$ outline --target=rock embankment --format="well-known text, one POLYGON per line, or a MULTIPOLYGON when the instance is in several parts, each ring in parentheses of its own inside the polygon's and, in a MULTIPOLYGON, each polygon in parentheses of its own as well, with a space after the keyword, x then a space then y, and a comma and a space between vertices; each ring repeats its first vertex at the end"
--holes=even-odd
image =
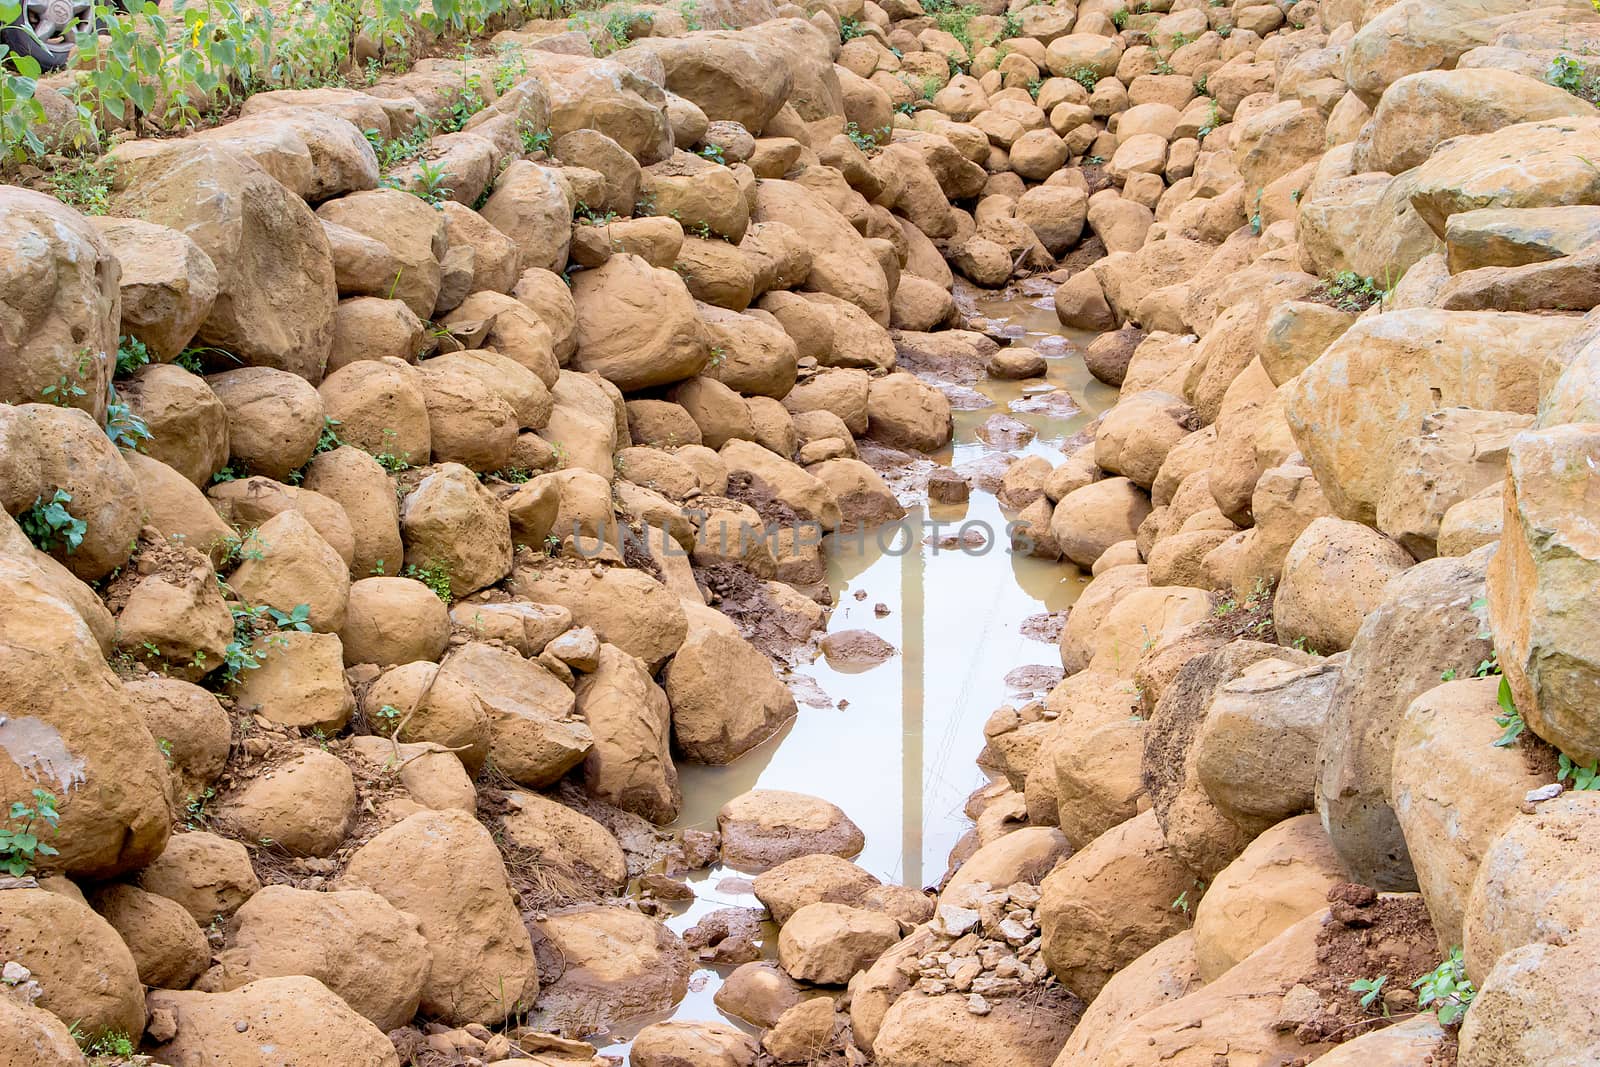
MULTIPOLYGON (((792 1063, 1174 1067, 1428 1063, 1520 1067, 1600 1057, 1600 1022, 1576 990, 1594 986, 1600 653, 1585 616, 1600 577, 1593 527, 1600 448, 1600 114, 1600 16, 1581 0, 994 2, 712 0, 613 12, 632 42, 598 59, 585 33, 545 23, 497 34, 493 59, 429 60, 367 88, 262 92, 220 129, 114 147, 101 217, 17 186, 0 186, 0 1063, 194 1063, 593 1064, 599 1036, 683 1001, 695 958, 736 967, 715 997, 727 1020, 657 1022, 631 1045, 639 1067, 792 1063), (950 442, 954 366, 1026 381, 1047 364, 965 327, 954 293, 1043 277, 1063 326, 1097 334, 1081 358, 1121 399, 1054 463, 1015 461, 999 487, 1030 552, 1092 576, 1061 629, 1059 685, 990 719, 973 829, 939 888, 888 886, 854 863, 863 833, 822 797, 757 790, 727 804, 714 832, 661 830, 685 809, 678 764, 737 761, 798 713, 781 668, 827 617, 822 535, 899 518, 917 458, 950 442), (760 913, 716 911, 681 938, 654 917, 688 893, 679 877, 720 861, 746 871, 778 932, 762 959, 760 913), (374 147, 442 128, 416 155, 384 168, 374 147)), ((944 471, 926 491, 965 500, 966 482, 944 471)))

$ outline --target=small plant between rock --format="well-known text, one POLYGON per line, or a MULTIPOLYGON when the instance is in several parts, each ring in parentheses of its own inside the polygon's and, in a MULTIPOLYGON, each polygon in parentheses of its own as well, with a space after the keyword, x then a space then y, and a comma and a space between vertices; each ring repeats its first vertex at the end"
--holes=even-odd
POLYGON ((1448 957, 1433 971, 1425 975, 1411 985, 1418 991, 1418 1006, 1424 1008, 1437 1005, 1435 1011, 1438 1023, 1445 1028, 1457 1024, 1467 1011, 1476 996, 1475 986, 1466 975, 1462 949, 1458 946, 1452 949, 1448 957))
MULTIPOLYGON (((1359 1002, 1362 1008, 1369 1011, 1374 1010, 1373 1005, 1378 1002, 1389 976, 1385 974, 1373 979, 1357 979, 1351 982, 1349 987, 1350 991, 1361 994, 1359 1002)), ((1386 1004, 1379 1003, 1379 1008, 1384 1016, 1388 1016, 1389 1012, 1386 1004)))
POLYGON ((54 833, 58 831, 59 818, 57 797, 47 791, 35 788, 31 795, 32 803, 17 801, 11 804, 8 814, 8 826, 0 828, 0 869, 13 877, 23 877, 34 869, 39 858, 59 855, 58 850, 41 840, 35 826, 42 824, 54 833))
POLYGON ((1372 278, 1360 276, 1353 271, 1347 270, 1339 272, 1328 278, 1312 293, 1310 298, 1348 312, 1359 313, 1384 300, 1390 291, 1380 286, 1372 278))
POLYGON ((88 528, 85 522, 72 516, 66 507, 74 498, 64 490, 58 488, 48 501, 39 496, 32 506, 18 516, 18 521, 24 533, 39 550, 49 552, 60 546, 68 555, 74 553, 81 545, 88 528))

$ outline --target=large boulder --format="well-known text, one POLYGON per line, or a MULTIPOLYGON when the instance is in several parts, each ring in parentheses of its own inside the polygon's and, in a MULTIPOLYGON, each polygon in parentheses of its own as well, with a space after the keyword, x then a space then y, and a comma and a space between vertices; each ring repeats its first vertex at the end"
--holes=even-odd
POLYGON ((1600 841, 1593 832, 1600 819, 1600 791, 1567 791, 1559 797, 1539 803, 1528 815, 1513 814, 1503 821, 1503 830, 1483 850, 1466 904, 1462 939, 1468 976, 1480 984, 1506 954, 1531 943, 1566 943, 1594 923, 1600 901, 1600 888, 1590 876, 1600 841))
POLYGON ((801 184, 779 180, 764 180, 757 185, 755 210, 752 217, 755 222, 781 222, 795 229, 813 251, 812 266, 805 283, 806 288, 836 296, 860 307, 881 325, 888 326, 890 288, 882 266, 862 236, 820 194, 801 184))
POLYGON ((499 581, 511 571, 512 557, 510 518, 502 505, 465 466, 446 462, 432 468, 401 503, 400 518, 407 567, 416 569, 410 572, 443 576, 452 597, 461 597, 499 581))
POLYGON ((1043 880, 1038 911, 1044 957, 1052 973, 1075 995, 1091 1001, 1113 974, 1145 952, 1187 926, 1185 913, 1172 905, 1181 898, 1195 904, 1200 888, 1194 876, 1168 849, 1155 813, 1148 811, 1102 835, 1062 863, 1043 880))
POLYGON ((1532 413, 1538 405, 1540 371, 1545 352, 1558 348, 1577 330, 1577 319, 1494 312, 1450 312, 1415 307, 1359 320, 1287 387, 1286 415, 1295 440, 1333 509, 1343 517, 1371 525, 1376 521, 1377 504, 1389 479, 1399 440, 1418 433, 1423 414, 1448 406, 1462 406, 1489 411, 1532 413))
POLYGON ((689 628, 681 601, 668 587, 639 571, 620 568, 593 569, 561 566, 518 567, 512 580, 518 597, 536 603, 558 605, 570 610, 574 623, 592 629, 600 639, 643 661, 649 670, 657 670, 682 644, 689 628))
POLYGON ((1195 910, 1193 940, 1201 981, 1213 981, 1302 918, 1321 911, 1333 886, 1346 880, 1343 867, 1316 815, 1303 815, 1288 819, 1260 835, 1211 882, 1195 910))
POLYGON ((530 923, 536 946, 551 979, 543 989, 529 1021, 540 1029, 556 1029, 572 1037, 645 1015, 668 1012, 686 996, 692 960, 683 941, 663 924, 630 909, 602 906, 587 906, 573 909, 530 923))
POLYGON ((845 985, 857 971, 863 970, 900 939, 900 927, 896 920, 884 914, 837 903, 815 902, 799 908, 781 928, 778 946, 780 964, 787 973, 798 980, 823 985, 845 985))
POLYGON ((1088 569, 1114 544, 1132 539, 1151 510, 1150 498, 1129 478, 1105 478, 1080 487, 1062 497, 1051 517, 1051 531, 1064 557, 1081 568, 1088 569))
POLYGON ((481 217, 516 243, 520 252, 519 265, 524 271, 533 267, 558 272, 565 268, 571 239, 570 223, 574 206, 570 187, 556 168, 539 165, 527 160, 516 160, 496 179, 493 191, 480 211, 481 217))
POLYGON ((1600 547, 1584 519, 1590 510, 1586 479, 1573 476, 1600 458, 1600 425, 1571 424, 1526 433, 1513 441, 1508 458, 1505 488, 1505 525, 1500 548, 1489 568, 1489 604, 1496 648, 1516 706, 1531 730, 1582 764, 1600 758, 1600 723, 1592 696, 1600 670, 1600 649, 1581 621, 1584 604, 1600 580, 1600 547))
POLYGON ((177 1067, 202 1067, 223 1062, 232 1067, 277 1067, 289 1063, 315 1062, 337 1048, 339 1062, 350 1067, 399 1067, 399 1057, 386 1035, 315 978, 298 975, 263 979, 228 992, 156 991, 148 998, 152 1012, 162 1013, 176 1022, 174 1034, 166 1041, 151 1040, 150 1046, 160 1062, 177 1067))
POLYGON ((269 606, 287 615, 299 607, 306 606, 305 620, 317 633, 337 633, 345 624, 351 583, 347 563, 300 511, 286 510, 272 516, 255 529, 240 552, 245 557, 229 576, 229 588, 248 604, 269 606))
POLYGON ((1587 117, 1557 118, 1502 127, 1490 133, 1455 138, 1440 147, 1409 175, 1411 206, 1435 234, 1443 238, 1450 215, 1484 207, 1529 208, 1591 203, 1600 195, 1600 176, 1583 161, 1600 149, 1600 118, 1587 117), (1499 153, 1514 153, 1520 166, 1509 170, 1498 164, 1499 153))
POLYGON ((530 940, 516 907, 502 858, 488 831, 469 813, 457 811, 428 811, 416 813, 374 837, 353 854, 337 885, 343 889, 371 889, 399 910, 416 917, 431 965, 420 995, 422 1012, 449 1024, 497 1024, 515 1012, 527 1010, 539 993, 539 975, 530 940))
MULTIPOLYGON (((499 771, 518 784, 536 788, 548 787, 582 761, 593 745, 592 731, 574 715, 575 701, 571 689, 543 664, 523 657, 512 649, 481 641, 470 641, 453 650, 441 667, 441 678, 465 686, 488 715, 488 754, 499 771)), ((432 729, 414 732, 418 739, 444 741, 432 729)))
POLYGON ((722 835, 723 862, 742 869, 764 870, 800 856, 824 853, 847 859, 858 854, 866 841, 860 829, 836 805, 817 797, 781 790, 756 789, 732 798, 718 811, 718 827, 722 835))
POLYGON ((312 457, 326 424, 321 396, 304 378, 287 371, 269 367, 243 367, 208 376, 206 384, 221 402, 227 414, 229 458, 237 468, 285 482, 312 457))
POLYGON ((107 389, 113 372, 121 321, 120 265, 111 245, 88 220, 48 195, 11 186, 0 186, 0 246, 8 250, 0 263, 5 296, 0 299, 0 403, 16 404, 53 400, 63 381, 82 390, 61 396, 59 400, 90 412, 98 420, 104 417, 107 389))
POLYGON ((1463 918, 1469 894, 1482 859, 1501 830, 1516 817, 1527 793, 1546 783, 1548 777, 1530 765, 1521 747, 1496 745, 1506 729, 1498 723, 1500 680, 1489 677, 1447 682, 1420 695, 1410 704, 1395 739, 1390 793, 1420 887, 1441 945, 1448 949, 1463 942, 1463 918))
POLYGON ((42 579, 38 570, 4 557, 0 562, 0 686, 7 695, 5 719, 0 728, 0 805, 33 804, 34 789, 49 791, 59 800, 60 827, 41 838, 59 853, 49 859, 51 869, 93 878, 107 878, 152 861, 166 845, 171 825, 168 773, 148 727, 106 664, 101 649, 82 617, 42 579))
POLYGON ((577 274, 572 285, 577 311, 577 348, 572 363, 575 370, 596 372, 625 391, 673 383, 699 374, 710 355, 705 331, 697 315, 694 301, 682 278, 671 270, 655 267, 636 255, 613 255, 603 266, 577 274))
POLYGON ((207 927, 231 915, 261 887, 253 868, 248 850, 241 844, 206 831, 191 831, 174 835, 162 854, 138 873, 138 885, 148 892, 174 901, 184 908, 196 922, 207 927))
POLYGON ((121 322, 123 332, 143 342, 155 360, 169 360, 178 356, 188 345, 211 310, 218 293, 218 274, 215 265, 192 239, 170 228, 136 219, 98 217, 92 223, 113 250, 122 267, 120 290, 122 299, 121 322))
POLYGON ((315 382, 321 379, 330 349, 337 296, 332 253, 324 230, 305 202, 253 162, 212 142, 184 140, 130 142, 109 154, 113 175, 109 204, 110 213, 171 227, 193 240, 217 268, 218 294, 196 337, 203 343, 250 365, 287 370, 315 382))
POLYGON ((686 758, 699 763, 728 764, 769 737, 798 712, 794 696, 772 670, 769 661, 718 612, 704 609, 690 611, 688 636, 662 674, 662 683, 671 708, 673 739, 686 758))
POLYGON ((357 795, 353 774, 343 760, 327 752, 312 749, 262 772, 217 806, 216 811, 223 824, 235 829, 246 840, 269 841, 289 855, 325 857, 335 852, 356 823, 357 795))
POLYGON ((639 49, 659 59, 666 74, 665 88, 697 105, 711 121, 735 121, 758 138, 790 96, 794 81, 785 49, 727 28, 675 37, 647 37, 639 43, 639 49))
POLYGON ((94 893, 90 898, 93 907, 117 932, 133 956, 141 983, 158 988, 188 988, 211 964, 211 949, 201 928, 185 908, 177 902, 125 883, 116 883, 94 893))
POLYGON ((614 645, 602 643, 596 670, 583 676, 577 687, 577 708, 591 730, 595 742, 584 758, 584 783, 591 796, 660 824, 670 822, 678 816, 683 798, 670 752, 671 712, 667 697, 651 676, 646 663, 614 645))
POLYGON ((260 979, 303 975, 316 979, 384 1032, 406 1025, 415 1016, 429 967, 427 944, 419 930, 418 918, 398 910, 380 895, 364 890, 314 892, 275 884, 254 895, 235 915, 230 946, 220 954, 223 989, 231 990, 260 979))
POLYGON ((1527 945, 1507 953, 1485 978, 1462 1025, 1457 1063, 1461 1067, 1540 1067, 1593 1062, 1600 1053, 1600 1015, 1591 999, 1572 996, 1573 990, 1591 987, 1600 975, 1600 933, 1590 928, 1560 945, 1541 943, 1527 945))
POLYGON ((42 992, 37 1004, 70 1024, 89 1039, 120 1033, 137 1039, 145 1025, 145 998, 134 958, 112 925, 77 898, 39 888, 12 888, 0 893, 0 955, 27 968, 42 992))
POLYGON ((140 444, 140 453, 165 464, 202 489, 230 459, 228 410, 203 379, 175 365, 153 363, 138 369, 130 378, 118 384, 118 398, 144 421, 152 437, 140 444))
POLYGON ((1407 707, 1448 673, 1465 678, 1494 653, 1485 635, 1482 600, 1488 548, 1467 556, 1424 561, 1389 583, 1382 602, 1367 616, 1350 647, 1350 657, 1335 688, 1318 758, 1317 809, 1353 879, 1385 889, 1408 889, 1416 885, 1407 846, 1390 802, 1394 741, 1407 707))
POLYGON ((1014 1067, 1050 1067, 1083 1010, 1081 1001, 1058 990, 1046 990, 1035 1005, 1031 996, 987 999, 988 1011, 975 1015, 966 996, 948 994, 931 997, 915 991, 898 999, 885 1015, 873 1044, 876 1062, 887 1067, 966 1067, 970 1065, 1005 1064, 1014 1067))
POLYGON ((0 1062, 35 1067, 86 1067, 88 1061, 80 1050, 68 1025, 46 1010, 26 1004, 20 998, 0 997, 0 1062))
POLYGON ((1467 134, 1491 134, 1524 121, 1593 114, 1576 95, 1517 72, 1490 68, 1425 70, 1399 79, 1385 91, 1372 116, 1369 136, 1357 142, 1356 171, 1385 171, 1395 175, 1425 162, 1437 146, 1449 138, 1467 134))
POLYGON ((391 187, 354 193, 325 202, 317 210, 318 217, 376 241, 387 248, 396 265, 396 275, 387 291, 388 298, 401 300, 421 320, 431 319, 438 300, 443 277, 442 262, 448 245, 445 217, 422 199, 391 187))
POLYGON ((1273 605, 1273 621, 1280 640, 1328 655, 1349 648, 1366 616, 1382 602, 1388 582, 1412 565, 1412 558, 1399 545, 1363 524, 1326 516, 1312 521, 1288 549, 1273 605))
POLYGON ((68 516, 49 526, 50 534, 37 544, 76 576, 88 582, 102 578, 129 560, 141 521, 138 484, 126 462, 95 420, 82 410, 48 404, 27 404, 14 408, 0 408, 0 419, 13 422, 18 448, 11 460, 27 469, 29 482, 38 479, 37 494, 29 498, 24 487, 17 505, 19 523, 30 508, 48 509, 58 505, 68 516))

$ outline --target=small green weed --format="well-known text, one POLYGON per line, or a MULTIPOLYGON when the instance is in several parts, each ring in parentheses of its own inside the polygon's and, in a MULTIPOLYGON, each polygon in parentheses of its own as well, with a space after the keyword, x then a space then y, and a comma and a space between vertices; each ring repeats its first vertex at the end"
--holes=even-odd
POLYGON ((452 602, 451 575, 447 565, 435 561, 423 566, 407 563, 402 572, 403 576, 422 582, 443 601, 447 604, 452 602))
POLYGON ((1348 312, 1359 313, 1380 302, 1388 295, 1388 291, 1380 286, 1371 277, 1363 277, 1352 271, 1339 271, 1330 278, 1324 279, 1320 286, 1311 294, 1311 298, 1348 312))
POLYGON ((1388 980, 1389 975, 1381 975, 1374 979, 1357 979, 1351 982, 1349 991, 1361 994, 1359 1002, 1362 1008, 1369 1011, 1374 1010, 1373 1005, 1377 1003, 1385 1016, 1389 1015, 1387 1006, 1379 1003, 1382 992, 1388 980))
POLYGON ((1496 716, 1496 723, 1504 729, 1502 735, 1493 743, 1495 747, 1507 747, 1517 742, 1525 730, 1525 722, 1515 704, 1509 681, 1502 675, 1497 698, 1502 713, 1496 716))
POLYGON ((42 551, 48 552, 60 547, 68 554, 75 552, 81 545, 88 529, 85 522, 72 516, 66 506, 72 502, 72 496, 64 490, 58 488, 47 502, 40 496, 32 506, 18 516, 19 525, 32 543, 42 551))
POLYGON ((57 797, 45 790, 34 789, 31 795, 32 803, 17 801, 11 803, 8 814, 8 826, 0 827, 0 869, 13 877, 21 877, 33 870, 40 858, 58 855, 58 850, 42 841, 39 836, 39 829, 48 827, 53 834, 58 831, 59 818, 57 797))
POLYGON ((1447 1027, 1456 1024, 1467 1011, 1476 995, 1475 986, 1466 975, 1462 949, 1455 946, 1444 961, 1433 971, 1414 982, 1412 988, 1418 990, 1418 1005, 1424 1009, 1434 1005, 1438 1024, 1447 1027))
POLYGON ((126 335, 120 337, 116 360, 116 377, 126 377, 132 375, 141 367, 151 362, 151 356, 145 343, 134 337, 126 335))

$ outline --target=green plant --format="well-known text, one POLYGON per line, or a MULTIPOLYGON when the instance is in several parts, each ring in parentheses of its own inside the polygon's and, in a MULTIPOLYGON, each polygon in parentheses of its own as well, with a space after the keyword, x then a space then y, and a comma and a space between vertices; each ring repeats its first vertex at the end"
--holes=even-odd
POLYGON ((402 571, 403 576, 422 582, 442 600, 448 605, 452 600, 451 577, 450 570, 446 564, 433 561, 425 565, 407 564, 402 571))
POLYGON ((448 176, 444 164, 437 161, 422 161, 417 164, 416 173, 416 185, 411 191, 417 196, 437 209, 441 209, 445 200, 449 199, 452 190, 444 184, 448 176))
POLYGON ((198 794, 187 794, 185 801, 185 824, 189 830, 203 829, 209 821, 208 802, 215 797, 215 790, 211 787, 207 787, 198 794))
POLYGON ((107 405, 105 431, 112 444, 117 448, 137 451, 142 443, 153 438, 144 419, 118 398, 115 387, 109 387, 110 399, 107 405))
POLYGON ((576 216, 586 224, 598 226, 608 225, 617 218, 616 211, 607 211, 603 213, 597 212, 581 200, 576 203, 575 212, 576 216))
POLYGON ((135 337, 125 335, 120 338, 116 359, 116 376, 121 377, 130 376, 141 367, 151 362, 151 356, 145 343, 135 337))
POLYGON ((58 855, 58 850, 42 841, 36 827, 47 827, 54 833, 58 831, 59 817, 56 796, 44 790, 36 789, 31 792, 32 804, 17 800, 10 805, 8 816, 9 826, 0 827, 0 869, 13 877, 22 877, 32 870, 40 858, 58 855))
POLYGON ((1313 295, 1342 310, 1358 313, 1380 302, 1389 294, 1370 277, 1362 277, 1353 271, 1344 270, 1323 281, 1313 295))
POLYGON ((1092 68, 1085 66, 1076 69, 1069 73, 1068 77, 1077 82, 1087 91, 1092 92, 1100 79, 1100 75, 1092 68))
POLYGON ((976 4, 961 4, 953 0, 924 0, 923 9, 926 14, 932 17, 937 27, 955 38, 970 55, 972 48, 972 42, 970 34, 970 21, 983 12, 976 4))
POLYGON ((1190 915, 1191 909, 1191 904, 1188 898, 1188 890, 1186 889, 1180 893, 1176 899, 1171 903, 1171 910, 1180 911, 1187 919, 1190 915))
POLYGON ((386 727, 383 731, 386 736, 393 736, 399 727, 403 714, 399 708, 391 704, 384 704, 374 713, 379 725, 386 727))
POLYGON ((93 156, 75 156, 63 160, 49 176, 50 192, 60 200, 89 215, 106 215, 109 209, 108 201, 112 174, 111 166, 93 156))
POLYGON ((315 449, 316 454, 332 451, 344 445, 342 439, 338 436, 337 429, 341 424, 340 420, 325 415, 322 428, 315 449))
POLYGON ((909 116, 913 116, 917 110, 914 104, 910 102, 902 102, 894 105, 893 109, 895 113, 909 116))
POLYGON ((1462 949, 1455 946, 1444 961, 1433 971, 1423 976, 1411 985, 1418 991, 1418 1006, 1424 1008, 1434 1006, 1438 1023, 1442 1026, 1450 1026, 1458 1022, 1470 1006, 1476 994, 1475 986, 1466 975, 1462 949))
POLYGON ((266 607, 266 615, 280 631, 289 630, 308 633, 313 631, 309 619, 309 605, 302 603, 294 607, 291 612, 285 613, 269 606, 266 607))
POLYGON ((1593 69, 1568 55, 1557 55, 1545 77, 1548 83, 1592 104, 1600 104, 1600 69, 1593 69))
POLYGON ((1219 37, 1226 39, 1230 37, 1233 31, 1233 26, 1229 24, 1225 24, 1217 28, 1217 33, 1219 37))
POLYGON ((1558 755, 1558 766, 1557 781, 1567 783, 1569 788, 1578 791, 1600 790, 1600 760, 1592 760, 1586 765, 1577 763, 1564 753, 1558 755))
POLYGON ((726 164, 724 149, 719 145, 713 144, 706 144, 701 147, 699 154, 704 158, 719 164, 726 164))
MULTIPOLYGON (((1359 1002, 1362 1009, 1370 1011, 1381 996, 1384 987, 1388 980, 1389 975, 1381 975, 1374 979, 1357 979, 1351 982, 1349 991, 1361 994, 1359 1002)), ((1380 1005, 1383 1012, 1387 1017, 1388 1011, 1386 1005, 1380 1005)))
POLYGON ((696 32, 702 29, 702 25, 698 16, 698 0, 682 0, 678 5, 678 12, 684 17, 686 28, 691 32, 696 32))
POLYGON ((1111 13, 1111 20, 1118 31, 1125 29, 1129 18, 1129 11, 1125 8, 1120 8, 1111 13))
POLYGON ((113 1031, 101 1035, 90 1042, 83 1050, 87 1055, 97 1057, 111 1057, 125 1059, 133 1056, 138 1050, 136 1045, 124 1031, 113 1031))
POLYGON ((525 154, 530 155, 548 151, 552 137, 551 131, 547 128, 541 129, 529 123, 524 123, 519 126, 519 133, 525 154))
POLYGON ((840 19, 840 38, 843 43, 863 36, 866 32, 861 22, 853 17, 846 16, 840 19))
POLYGON ((887 139, 889 132, 887 128, 870 134, 862 131, 856 122, 852 121, 845 126, 845 134, 854 145, 863 152, 870 153, 876 151, 881 139, 887 139))
POLYGON ((1525 729, 1525 723, 1521 714, 1516 707, 1508 678, 1502 676, 1498 692, 1497 701, 1502 713, 1496 716, 1496 723, 1504 729, 1502 735, 1493 743, 1495 747, 1507 747, 1518 741, 1525 729))
POLYGON ((72 502, 72 496, 62 489, 56 489, 48 501, 38 496, 32 506, 18 516, 19 525, 31 542, 42 551, 49 552, 59 546, 69 555, 79 548, 88 529, 85 522, 72 516, 65 506, 72 502))
MULTIPOLYGON (((44 153, 45 147, 37 132, 48 121, 43 105, 36 97, 38 79, 42 73, 39 63, 31 57, 14 52, 6 45, 0 42, 0 161, 15 164, 44 153)), ((17 20, 21 13, 21 0, 0 0, 0 26, 17 20)))
POLYGON ((1023 23, 1020 11, 1007 11, 1002 16, 1002 23, 999 33, 999 38, 1003 40, 1015 39, 1023 35, 1023 23))
POLYGON ((399 473, 410 469, 410 453, 397 454, 393 448, 398 436, 393 429, 383 429, 382 434, 384 442, 384 450, 378 453, 374 457, 381 466, 390 474, 399 473))

